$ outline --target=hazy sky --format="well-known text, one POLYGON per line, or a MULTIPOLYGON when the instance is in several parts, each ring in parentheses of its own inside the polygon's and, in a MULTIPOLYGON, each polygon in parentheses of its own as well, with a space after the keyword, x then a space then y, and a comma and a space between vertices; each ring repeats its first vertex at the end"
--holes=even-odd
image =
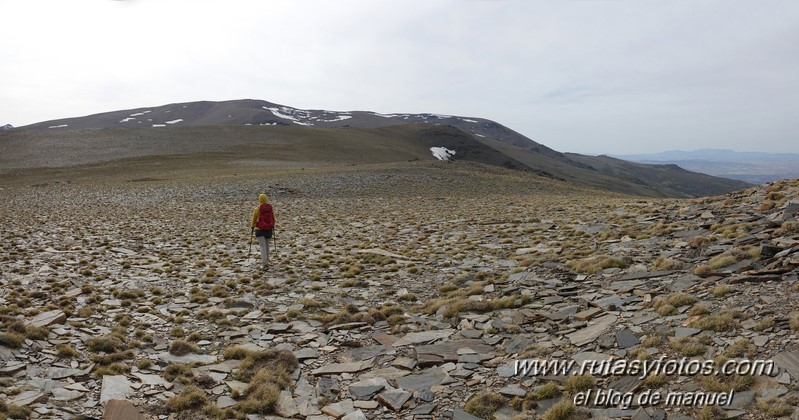
POLYGON ((727 148, 743 151, 799 152, 799 3, 795 0, 570 0, 316 0, 217 0, 0 0, 0 122, 19 126, 41 121, 125 109, 199 100, 261 99, 299 108, 343 111, 366 110, 384 113, 423 112, 490 118, 556 150, 595 154, 626 154, 676 149, 727 148))

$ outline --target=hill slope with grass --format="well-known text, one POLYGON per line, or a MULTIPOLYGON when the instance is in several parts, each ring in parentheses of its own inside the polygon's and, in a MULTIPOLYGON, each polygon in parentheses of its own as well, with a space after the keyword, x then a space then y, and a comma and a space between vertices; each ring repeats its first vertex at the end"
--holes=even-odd
POLYGON ((432 114, 383 114, 366 111, 348 111, 304 110, 258 100, 236 100, 220 102, 204 101, 109 112, 87 116, 47 121, 18 128, 0 136, 0 147, 6 154, 0 161, 0 170, 92 164, 120 159, 160 156, 217 155, 214 159, 228 158, 228 162, 263 160, 306 165, 378 163, 420 159, 435 159, 430 147, 445 148, 453 152, 450 159, 474 161, 516 169, 530 170, 549 177, 626 194, 668 197, 691 197, 721 194, 747 187, 747 183, 693 173, 672 165, 636 164, 606 157, 562 153, 530 139, 496 122, 482 118, 432 114))

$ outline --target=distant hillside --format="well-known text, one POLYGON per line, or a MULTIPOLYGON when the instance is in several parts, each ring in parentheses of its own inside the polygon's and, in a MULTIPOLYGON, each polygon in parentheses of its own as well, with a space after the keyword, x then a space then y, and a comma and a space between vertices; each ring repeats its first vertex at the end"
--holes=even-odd
POLYGON ((799 178, 799 154, 787 153, 739 152, 723 149, 702 149, 691 151, 668 151, 654 154, 620 155, 615 157, 646 164, 674 164, 691 171, 699 172, 715 176, 735 179, 755 184, 770 182, 781 179, 788 179, 799 178))
POLYGON ((269 159, 278 156, 280 160, 320 164, 373 163, 419 159, 436 159, 430 147, 444 147, 455 152, 451 159, 470 160, 517 169, 531 170, 548 177, 623 193, 648 196, 687 197, 722 194, 747 187, 747 183, 693 173, 674 166, 634 164, 617 159, 562 153, 534 141, 496 122, 482 118, 432 114, 383 114, 366 111, 303 110, 259 100, 237 100, 220 102, 204 101, 109 112, 87 116, 48 121, 17 128, 0 136, 0 147, 7 152, 0 160, 0 168, 73 165, 124 158, 199 153, 224 153, 236 159, 269 159), (39 150, 61 150, 59 156, 40 157, 39 150))
POLYGON ((6 124, 2 126, 0 126, 0 131, 5 131, 12 130, 14 127, 10 124, 6 124))

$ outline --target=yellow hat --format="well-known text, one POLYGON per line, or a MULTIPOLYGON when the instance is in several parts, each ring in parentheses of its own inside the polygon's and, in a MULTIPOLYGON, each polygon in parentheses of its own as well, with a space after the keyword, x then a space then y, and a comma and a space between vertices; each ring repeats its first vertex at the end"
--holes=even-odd
POLYGON ((262 204, 267 203, 268 199, 268 196, 265 194, 260 194, 259 197, 259 202, 262 204))

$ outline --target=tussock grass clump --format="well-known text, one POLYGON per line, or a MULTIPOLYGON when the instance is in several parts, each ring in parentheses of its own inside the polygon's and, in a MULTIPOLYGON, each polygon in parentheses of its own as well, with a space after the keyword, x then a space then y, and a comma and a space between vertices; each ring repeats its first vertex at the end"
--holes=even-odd
POLYGON ((98 352, 113 353, 117 351, 126 349, 126 344, 117 335, 109 334, 90 339, 86 344, 89 351, 94 352, 98 352))
POLYGON ((120 351, 103 355, 92 355, 91 360, 99 365, 108 365, 129 359, 133 359, 135 357, 134 353, 130 350, 123 350, 125 351, 120 351))
POLYGON ((728 392, 732 390, 736 392, 747 390, 753 386, 756 381, 755 376, 749 375, 740 375, 735 374, 727 376, 717 375, 702 376, 698 377, 699 383, 702 389, 709 392, 728 392))
POLYGON ((248 383, 259 370, 264 369, 275 371, 281 371, 287 375, 298 367, 298 360, 291 352, 283 350, 266 349, 258 352, 251 352, 244 357, 239 368, 239 379, 248 383))
POLYGON ((791 330, 799 330, 799 316, 794 316, 789 319, 789 326, 791 330))
POLYGON ((589 274, 594 274, 602 270, 609 268, 625 268, 629 267, 630 261, 622 258, 612 257, 605 254, 588 257, 583 259, 568 261, 566 265, 578 272, 589 274))
POLYGON ((522 305, 532 302, 532 297, 516 295, 506 297, 490 300, 483 300, 481 301, 463 298, 449 298, 441 299, 429 302, 419 309, 423 312, 432 315, 439 311, 443 307, 447 307, 442 316, 447 318, 454 317, 463 312, 471 312, 484 313, 502 309, 509 309, 517 306, 517 301, 521 300, 522 305))
POLYGON ((745 338, 739 338, 728 348, 724 354, 724 356, 730 358, 753 357, 757 354, 757 346, 749 342, 749 340, 745 338))
POLYGON ((537 388, 532 394, 538 399, 546 399, 553 398, 561 393, 559 386, 554 382, 548 382, 543 385, 537 388))
POLYGON ((57 357, 59 358, 68 359, 73 358, 79 356, 80 353, 73 347, 67 344, 56 344, 57 357))
POLYGON ((689 309, 688 314, 691 316, 695 316, 704 315, 708 313, 709 313, 709 309, 706 305, 700 304, 695 304, 689 309))
POLYGON ((793 406, 782 399, 772 397, 767 399, 761 400, 757 402, 757 408, 764 413, 772 417, 776 418, 788 416, 792 414, 794 410, 793 406))
POLYGON ((467 403, 465 407, 465 411, 477 417, 488 419, 492 418, 494 413, 501 408, 509 403, 509 400, 503 396, 499 394, 491 392, 483 392, 472 397, 467 403))
POLYGON ((415 301, 417 300, 417 296, 412 293, 408 293, 396 298, 400 301, 405 302, 410 302, 415 301))
POLYGON ((29 419, 32 409, 28 407, 11 404, 7 405, 4 401, 0 400, 0 419, 4 419, 8 418, 13 419, 29 419))
POLYGON ((121 375, 126 374, 130 372, 130 367, 125 364, 121 363, 113 363, 109 364, 103 365, 100 364, 96 365, 91 374, 96 378, 101 378, 106 375, 121 375))
POLYGON ((725 284, 718 284, 711 289, 711 293, 713 296, 718 298, 726 295, 732 291, 731 287, 725 284))
POLYGON ((661 336, 655 335, 649 335, 643 340, 642 347, 646 348, 659 346, 662 343, 663 339, 661 336))
POLYGON ((179 339, 172 342, 169 347, 169 353, 176 356, 183 356, 191 353, 195 353, 199 350, 195 344, 179 339))
POLYGON ((278 351, 271 349, 255 352, 234 347, 225 350, 225 358, 239 358, 243 356, 237 377, 241 381, 249 383, 244 395, 245 399, 236 406, 237 412, 245 414, 269 414, 274 413, 281 390, 288 388, 291 382, 290 373, 294 371, 299 363, 295 356, 290 352, 283 350, 278 351))
POLYGON ((751 247, 742 248, 738 247, 730 249, 721 254, 714 256, 705 264, 695 267, 694 274, 700 276, 709 274, 720 269, 734 264, 745 259, 757 259, 760 255, 760 248, 756 246, 749 246, 751 247))
POLYGON ((699 411, 695 413, 695 418, 698 420, 720 420, 726 418, 726 416, 723 410, 716 406, 703 406, 699 411))
POLYGON ((728 331, 735 328, 737 326, 736 313, 726 310, 728 311, 723 311, 701 318, 693 322, 693 326, 705 330, 710 330, 718 332, 728 331))
POLYGON ((652 268, 656 270, 661 270, 665 271, 682 269, 685 264, 677 260, 670 258, 658 257, 653 264, 652 268))
POLYGON ((659 388, 667 383, 668 383, 668 377, 664 374, 650 374, 644 379, 643 386, 649 389, 655 389, 659 388))
POLYGON ((0 346, 11 348, 20 348, 25 340, 25 336, 21 334, 13 332, 5 332, 0 334, 0 346))
POLYGON ((679 339, 673 340, 670 344, 671 348, 679 352, 686 357, 698 356, 703 354, 707 351, 707 347, 696 339, 691 337, 682 337, 679 339))
POLYGON ((49 330, 45 327, 40 327, 26 324, 19 320, 14 322, 7 326, 6 332, 11 333, 19 334, 23 336, 28 339, 35 340, 46 340, 49 334, 49 330))
POLYGON ((188 385, 181 393, 167 400, 166 405, 172 412, 177 412, 200 409, 213 404, 204 391, 192 385, 188 385))
POLYGON ((663 298, 657 298, 652 301, 652 305, 661 316, 666 316, 671 315, 675 312, 677 308, 695 303, 699 300, 695 296, 681 292, 674 292, 663 298))
POLYGON ((711 238, 704 236, 697 236, 688 241, 688 246, 694 249, 701 249, 706 247, 712 242, 711 238))
POLYGON ((640 347, 633 350, 628 353, 628 358, 632 360, 648 360, 651 356, 647 350, 643 347, 640 347))
POLYGON ((773 316, 767 316, 762 319, 755 324, 754 329, 756 331, 763 331, 765 330, 773 327, 775 323, 775 320, 773 316))
POLYGON ((552 406, 540 416, 541 420, 572 420, 588 418, 586 414, 581 413, 570 398, 563 398, 562 400, 552 406))
POLYGON ((183 364, 171 363, 165 367, 163 373, 166 380, 171 382, 180 377, 189 377, 193 376, 192 373, 191 366, 183 364))
POLYGON ((355 305, 347 305, 338 312, 334 314, 328 314, 318 319, 327 326, 357 322, 364 322, 371 325, 376 322, 385 320, 386 318, 380 310, 376 308, 369 308, 365 311, 360 311, 355 305))
POLYGON ((781 227, 775 230, 774 234, 780 236, 785 236, 794 234, 799 233, 799 222, 795 221, 787 221, 782 223, 781 227))
POLYGON ((668 295, 666 299, 666 302, 676 307, 680 307, 693 304, 699 300, 694 296, 686 293, 680 292, 676 292, 668 295))
POLYGON ((582 375, 577 375, 569 376, 564 383, 564 387, 565 391, 571 395, 574 395, 579 392, 588 390, 592 388, 596 385, 597 381, 594 377, 589 374, 584 374, 582 375))
POLYGON ((226 360, 241 360, 253 353, 252 351, 240 346, 233 346, 225 349, 223 353, 223 358, 226 360))

